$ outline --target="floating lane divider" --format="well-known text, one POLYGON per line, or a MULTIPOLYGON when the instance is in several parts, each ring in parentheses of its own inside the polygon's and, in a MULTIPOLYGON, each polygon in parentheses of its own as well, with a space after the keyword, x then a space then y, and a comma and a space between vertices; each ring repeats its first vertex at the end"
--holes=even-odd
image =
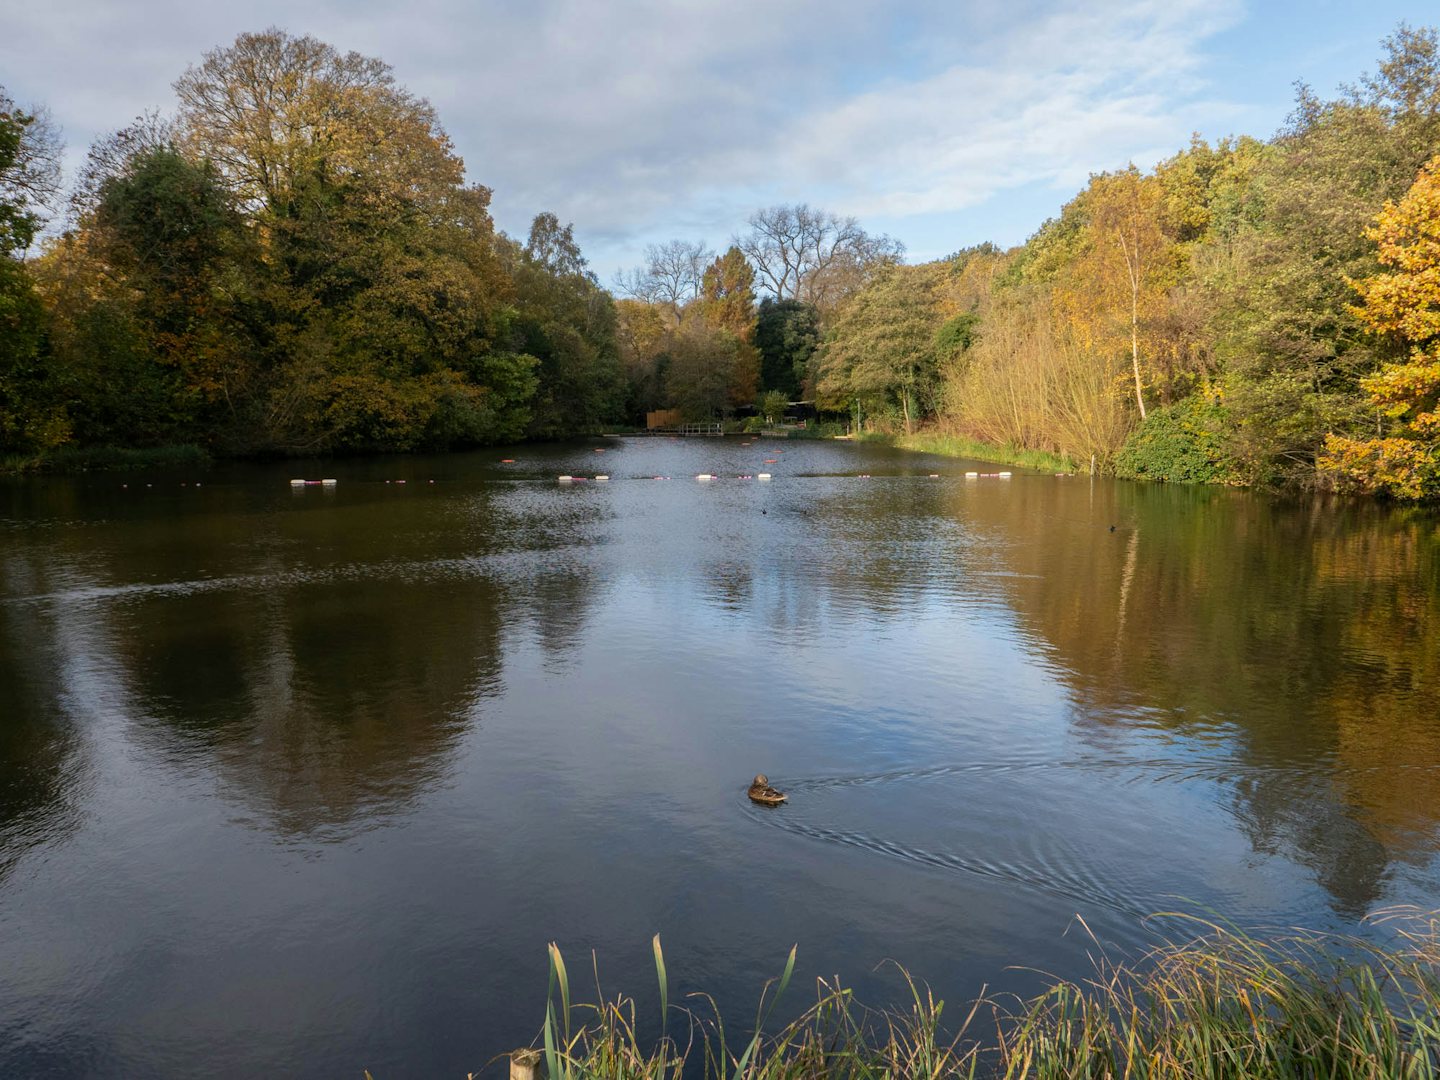
MULTIPOLYGON (((565 484, 592 482, 610 482, 613 478, 608 474, 597 474, 590 476, 564 474, 557 477, 558 483, 565 484)), ((1008 480, 1014 475, 1011 471, 985 472, 970 471, 963 474, 966 480, 973 480, 989 478, 1008 480)), ((772 474, 767 471, 751 474, 736 474, 732 479, 744 481, 772 481, 772 474)), ((338 481, 328 479, 324 480, 291 480, 292 486, 321 485, 334 485, 338 481)), ((723 480, 727 477, 712 473, 695 474, 694 480, 701 482, 711 482, 723 480)), ((671 476, 656 475, 637 478, 655 481, 672 480, 671 476)), ((872 473, 847 474, 853 479, 873 479, 872 473)), ((930 479, 944 479, 943 473, 924 474, 930 479)), ((405 484, 405 480, 386 480, 387 484, 405 484)), ((435 480, 428 480, 431 485, 435 480)), ((920 478, 918 473, 914 478, 920 478)))
POLYGON ((327 478, 318 480, 298 479, 290 479, 290 486, 293 488, 311 486, 334 486, 338 484, 338 480, 333 478, 327 478))

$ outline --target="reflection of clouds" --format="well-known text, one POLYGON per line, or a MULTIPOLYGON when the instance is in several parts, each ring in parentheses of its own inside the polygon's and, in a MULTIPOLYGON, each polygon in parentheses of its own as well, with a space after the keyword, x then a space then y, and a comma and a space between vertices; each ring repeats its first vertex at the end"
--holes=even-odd
MULTIPOLYGON (((1091 173, 1169 154, 1183 132, 1236 114, 1201 79, 1205 43, 1243 15, 1237 3, 1179 0, 1166 4, 1111 0, 1102 3, 906 4, 903 11, 852 0, 774 4, 744 0, 722 6, 648 4, 624 17, 580 0, 480 7, 451 0, 425 0, 416 11, 318 0, 305 17, 334 46, 384 58, 404 85, 433 102, 475 181, 494 188, 499 225, 521 236, 532 214, 547 206, 576 223, 594 263, 605 271, 638 260, 643 240, 700 234, 719 246, 755 206, 807 197, 846 213, 907 215, 972 207, 1029 184, 1073 190, 1091 173)), ((173 105, 170 82, 208 49, 229 44, 239 27, 225 8, 149 0, 146 49, 134 55, 110 47, 128 28, 106 4, 74 0, 62 10, 24 4, 10 14, 4 59, 12 94, 49 105, 71 145, 66 156, 78 166, 84 145, 142 112, 173 105)), ((295 7, 279 0, 251 0, 247 29, 296 23, 295 7)), ((918 250, 930 239, 922 232, 905 238, 918 250)))

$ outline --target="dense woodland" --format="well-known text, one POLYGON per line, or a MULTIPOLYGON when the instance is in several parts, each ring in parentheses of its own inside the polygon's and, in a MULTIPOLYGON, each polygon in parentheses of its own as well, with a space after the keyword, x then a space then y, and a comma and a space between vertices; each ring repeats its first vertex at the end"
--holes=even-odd
POLYGON ((757 210, 723 252, 687 239, 657 245, 607 289, 589 269, 569 226, 541 212, 523 242, 500 233, 429 104, 397 85, 385 63, 274 30, 240 37, 179 76, 175 104, 98 142, 62 204, 58 135, 43 113, 0 98, 0 454, 35 461, 62 447, 199 445, 222 455, 436 449, 585 432, 671 407, 696 420, 753 411, 775 420, 800 397, 860 431, 945 431, 1013 449, 1048 450, 1120 475, 1187 481, 1356 489, 1410 499, 1440 496, 1440 53, 1435 32, 1402 27, 1384 43, 1379 68, 1329 101, 1302 87, 1290 120, 1272 139, 1199 140, 1154 168, 1099 174, 1022 246, 1005 252, 987 243, 933 263, 905 264, 902 244, 805 203, 757 210))

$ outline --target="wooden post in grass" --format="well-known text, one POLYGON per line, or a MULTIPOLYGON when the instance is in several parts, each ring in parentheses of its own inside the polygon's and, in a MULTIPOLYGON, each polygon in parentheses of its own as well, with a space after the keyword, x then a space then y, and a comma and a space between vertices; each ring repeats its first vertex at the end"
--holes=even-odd
POLYGON ((540 1080, 540 1063, 543 1055, 539 1049, 525 1048, 511 1052, 510 1059, 509 1080, 540 1080))

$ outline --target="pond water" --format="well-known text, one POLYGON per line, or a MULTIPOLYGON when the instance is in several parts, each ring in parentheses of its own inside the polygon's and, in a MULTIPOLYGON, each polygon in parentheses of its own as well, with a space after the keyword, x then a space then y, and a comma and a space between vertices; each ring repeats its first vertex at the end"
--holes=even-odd
POLYGON ((1027 474, 966 481, 964 471, 997 467, 840 443, 632 438, 441 457, 223 467, 204 474, 106 475, 0 483, 0 1074, 7 1076, 460 1076, 535 1035, 544 1014, 547 941, 558 940, 574 973, 597 951, 605 991, 627 990, 656 1012, 649 937, 663 936, 674 996, 706 989, 741 1022, 796 942, 798 982, 838 973, 877 1005, 903 992, 892 958, 951 1000, 1038 985, 1014 964, 1083 977, 1093 945, 1074 917, 1118 954, 1154 941, 1153 911, 1205 906, 1247 924, 1354 929, 1368 912, 1399 902, 1440 908, 1440 518, 1381 506, 1027 474), (776 811, 751 805, 743 791, 761 770, 791 798, 776 811), (335 488, 289 487, 300 474, 338 478, 335 488), (560 474, 611 475, 610 483, 557 484, 560 474))

